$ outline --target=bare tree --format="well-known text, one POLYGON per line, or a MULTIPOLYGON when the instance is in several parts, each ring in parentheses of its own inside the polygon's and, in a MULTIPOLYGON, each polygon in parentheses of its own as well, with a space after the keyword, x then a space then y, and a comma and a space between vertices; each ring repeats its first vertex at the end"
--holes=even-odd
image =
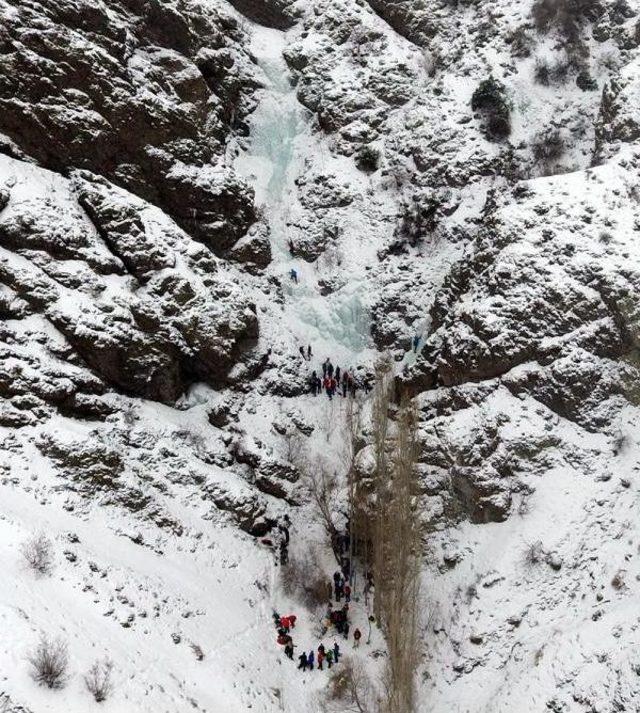
POLYGON ((323 576, 321 563, 316 549, 305 552, 305 558, 296 555, 290 556, 288 566, 280 568, 280 572, 282 588, 285 594, 293 598, 297 598, 309 608, 314 609, 320 605, 324 605, 331 600, 331 582, 323 576))
POLYGON ((371 680, 360 662, 356 662, 348 658, 338 667, 334 668, 330 676, 326 694, 324 710, 339 713, 374 713, 378 708, 378 698, 371 680))
POLYGON ((26 540, 21 546, 20 551, 27 565, 37 573, 41 575, 45 575, 50 573, 53 565, 53 543, 44 533, 40 533, 26 540))
POLYGON ((385 565, 388 586, 383 588, 383 627, 386 636, 389 654, 386 675, 387 682, 385 708, 387 713, 407 713, 415 709, 415 690, 414 679, 419 653, 419 598, 421 547, 420 523, 416 503, 418 491, 415 465, 418 457, 417 420, 417 410, 405 395, 402 399, 396 425, 396 436, 392 459, 392 492, 388 507, 388 530, 386 538, 387 559, 385 565))
POLYGON ((95 662, 89 671, 84 677, 86 687, 93 697, 96 702, 103 702, 108 698, 113 689, 112 677, 113 663, 109 658, 104 660, 95 662))
POLYGON ((339 562, 339 554, 337 549, 338 531, 333 518, 334 506, 338 484, 338 478, 336 473, 331 471, 327 463, 319 462, 310 464, 305 473, 304 480, 315 508, 318 517, 328 537, 335 555, 339 562))
POLYGON ((381 622, 382 607, 386 584, 386 561, 388 557, 387 535, 388 529, 388 502, 390 474, 388 461, 389 409, 391 401, 391 384, 392 364, 389 357, 380 360, 376 366, 374 396, 372 410, 373 444, 375 461, 374 482, 373 550, 372 560, 375 582, 373 609, 376 620, 381 622))
POLYGON ((306 454, 305 439, 296 427, 292 427, 286 431, 283 435, 285 446, 285 456, 288 462, 299 469, 304 463, 306 454))
POLYGON ((382 708, 385 713, 411 713, 415 708, 414 676, 419 654, 419 592, 421 552, 421 526, 417 507, 418 485, 416 464, 419 453, 417 430, 418 417, 415 405, 403 394, 393 423, 389 416, 392 386, 389 361, 378 364, 372 416, 375 466, 374 487, 373 567, 374 581, 374 616, 381 626, 387 642, 388 660, 385 675, 385 698, 382 708))
POLYGON ((46 635, 42 635, 37 648, 26 657, 32 668, 31 674, 34 680, 38 683, 52 689, 63 687, 66 682, 69 658, 67 644, 61 639, 50 640, 46 635))

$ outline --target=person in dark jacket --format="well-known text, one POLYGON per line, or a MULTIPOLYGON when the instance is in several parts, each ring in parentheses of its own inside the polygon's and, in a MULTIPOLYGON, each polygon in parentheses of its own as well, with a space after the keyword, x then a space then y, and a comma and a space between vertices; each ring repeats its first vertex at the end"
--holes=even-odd
POLYGON ((300 661, 298 668, 304 671, 307 667, 308 663, 307 655, 303 652, 298 658, 299 658, 299 663, 300 661))
POLYGON ((354 648, 359 647, 361 637, 361 633, 359 629, 357 627, 353 634, 354 642, 353 646, 354 648))
POLYGON ((311 391, 315 397, 318 393, 317 386, 318 380, 317 375, 315 369, 310 377, 311 391))
POLYGON ((340 380, 341 370, 339 366, 335 368, 335 378, 338 385, 340 384, 340 380))
POLYGON ((293 242, 290 238, 288 241, 288 248, 291 256, 293 257, 295 254, 295 250, 293 242))
POLYGON ((333 657, 336 664, 339 662, 340 648, 336 641, 335 643, 334 641, 333 652, 333 657))
POLYGON ((328 358, 323 362, 322 367, 323 373, 323 377, 326 377, 327 375, 328 368, 329 362, 329 358, 328 358))
POLYGON ((286 545, 289 545, 290 539, 290 535, 288 527, 286 525, 280 524, 279 526, 278 524, 278 529, 282 536, 286 545))
POLYGON ((307 350, 307 358, 310 362, 312 355, 312 350, 311 345, 308 345, 307 350))
POLYGON ((305 352, 304 348, 305 347, 301 346, 299 347, 299 351, 304 361, 305 360, 306 362, 305 352))
POLYGON ((327 373, 330 378, 332 377, 334 372, 334 368, 331 362, 329 361, 327 365, 327 373))
POLYGON ((308 665, 310 670, 313 670, 314 665, 315 657, 313 650, 308 654, 307 659, 308 665))
POLYGON ((290 271, 290 277, 293 282, 297 284, 298 282, 298 277, 297 272, 296 270, 292 268, 290 271))
POLYGON ((350 386, 351 378, 347 371, 344 375, 343 373, 342 386, 343 398, 346 398, 349 387, 350 386))
POLYGON ((348 579, 350 575, 350 558, 344 555, 341 559, 341 565, 342 573, 345 579, 348 579))
POLYGON ((291 660, 293 659, 294 647, 292 642, 291 641, 285 646, 284 651, 285 655, 291 660))

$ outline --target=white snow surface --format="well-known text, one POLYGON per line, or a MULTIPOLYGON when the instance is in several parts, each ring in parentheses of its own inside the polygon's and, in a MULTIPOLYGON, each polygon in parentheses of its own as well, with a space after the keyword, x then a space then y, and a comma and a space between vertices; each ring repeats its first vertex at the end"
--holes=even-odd
MULTIPOLYGON (((204 495, 210 489, 250 501, 256 494, 249 475, 224 460, 230 441, 283 460, 287 443, 273 427, 298 420, 315 427, 305 442, 307 454, 341 468, 345 402, 307 395, 288 399, 253 389, 241 397, 235 432, 216 428, 207 421, 207 410, 231 397, 197 383, 176 407, 110 394, 121 410, 101 424, 60 416, 15 430, 1 426, 0 519, 0 710, 51 713, 193 711, 220 713, 322 711, 327 672, 300 673, 276 644, 271 612, 297 613, 296 653, 317 648, 319 615, 285 596, 271 549, 243 532, 204 495), (77 445, 95 440, 124 457, 122 480, 151 498, 146 520, 100 494, 92 502, 65 488, 58 471, 37 447, 44 437, 77 445), (63 690, 51 691, 33 684, 26 659, 43 632, 69 643, 69 681, 63 690), (39 531, 54 541, 55 561, 50 576, 37 576, 24 566, 20 544, 39 531), (107 657, 114 662, 114 694, 99 706, 92 701, 81 679, 94 660, 107 657), (144 445, 144 455, 128 449, 131 442, 144 445), (201 646, 205 659, 197 662, 193 646, 201 646)), ((423 654, 417 674, 418 710, 425 713, 520 713, 549 710, 569 713, 638 711, 640 552, 637 511, 640 463, 639 410, 625 402, 608 432, 589 432, 528 396, 518 397, 500 383, 480 404, 438 418, 439 433, 453 446, 474 448, 474 431, 497 422, 502 450, 555 436, 544 469, 533 463, 508 520, 497 523, 454 522, 427 537, 421 597, 423 654), (539 541, 542 561, 526 562, 525 551, 539 541)), ((373 307, 395 285, 410 292, 414 312, 396 328, 407 336, 428 331, 428 309, 447 272, 467 246, 443 238, 390 264, 378 265, 378 250, 392 241, 399 196, 382 171, 368 177, 321 132, 299 101, 282 53, 291 43, 323 47, 326 38, 294 28, 288 34, 252 25, 252 47, 265 88, 250 119, 250 135, 228 146, 235 169, 251 183, 270 229, 273 259, 262 279, 225 269, 223 279, 251 293, 261 320, 260 342, 303 369, 297 347, 312 345, 314 369, 328 356, 342 368, 371 367, 378 354, 370 334, 373 307), (289 255, 288 242, 302 239, 309 215, 298 180, 318 174, 335 177, 352 201, 338 212, 341 238, 314 263, 289 255), (334 278, 341 288, 322 296, 319 281, 334 278), (418 262, 420 269, 408 280, 402 267, 418 262)), ((563 159, 565 172, 528 181, 538 200, 561 208, 550 220, 568 243, 578 243, 581 261, 595 261, 612 274, 639 266, 637 211, 629 196, 638 179, 623 153, 598 169, 586 169, 593 134, 588 128, 563 159), (573 227, 583 198, 600 208, 590 229, 573 227), (603 249, 600 233, 612 229, 615 241, 603 249)), ((573 115, 579 93, 530 85, 533 58, 518 67, 513 83, 516 102, 531 101, 532 113, 520 113, 514 127, 514 145, 558 112, 573 115)), ((63 210, 78 211, 66 179, 24 162, 1 158, 0 178, 16 187, 7 210, 29 211, 29 200, 44 191, 63 210)), ((289 490, 296 507, 264 494, 269 517, 291 513, 292 558, 317 548, 329 582, 335 565, 299 482, 289 490)), ((538 227, 522 229, 535 221, 535 206, 504 202, 500 218, 520 236, 500 256, 507 263, 522 255, 544 260, 538 227)), ((367 8, 346 2, 390 43, 379 62, 406 63, 427 84, 421 53, 367 8)), ((488 189, 502 184, 487 177, 459 190, 460 207, 449 222, 469 227, 482 208, 488 189)), ((355 652, 343 646, 379 682, 384 659, 384 641, 375 627, 370 644, 355 652)), ((408 132, 412 115, 432 110, 418 101, 420 82, 412 99, 400 109, 389 110, 388 125, 408 132)), ((451 76, 444 99, 454 105, 467 105, 474 84, 465 76, 451 76)), ((356 82, 359 69, 337 50, 330 82, 356 82)), ((64 342, 60 334, 37 315, 12 326, 64 342)), ((58 300, 66 314, 82 316, 82 294, 67 289, 58 300)), ((103 300, 128 299, 126 278, 110 276, 103 300)), ((469 293, 457 305, 493 316, 491 300, 469 293)), ((522 3, 500 3, 502 22, 514 22, 523 14, 522 3)), ((367 610, 360 599, 352 605, 352 626, 366 631, 367 610)), ((28 268, 24 259, 0 248, 0 258, 17 271, 28 268)), ((162 234, 164 215, 148 207, 143 217, 162 234)), ((56 361, 35 338, 27 357, 56 361)), ((438 496, 424 496, 425 517, 443 507, 438 496)), ((112 258, 96 235, 91 247, 96 260, 112 258)), ((498 63, 494 47, 470 64, 498 63)), ((396 352, 398 372, 417 357, 396 352)), ((597 111, 594 96, 574 120, 597 111)), ((461 160, 477 149, 471 144, 459 147, 461 160)), ((435 395, 427 392, 418 398, 424 409, 435 395)), ((179 256, 175 271, 189 270, 179 256)), ((421 424, 428 438, 433 424, 421 424)))

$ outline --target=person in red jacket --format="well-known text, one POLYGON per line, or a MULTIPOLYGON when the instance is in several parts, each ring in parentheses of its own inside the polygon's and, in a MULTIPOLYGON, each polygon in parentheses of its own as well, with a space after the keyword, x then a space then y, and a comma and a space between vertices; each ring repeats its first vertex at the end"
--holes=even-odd
POLYGON ((286 618, 288 618, 290 626, 291 629, 295 628, 295 623, 297 619, 297 616, 295 615, 290 615, 286 618))
POLYGON ((290 618, 286 616, 282 616, 280 619, 280 627, 284 629, 287 633, 291 627, 290 620, 290 618))

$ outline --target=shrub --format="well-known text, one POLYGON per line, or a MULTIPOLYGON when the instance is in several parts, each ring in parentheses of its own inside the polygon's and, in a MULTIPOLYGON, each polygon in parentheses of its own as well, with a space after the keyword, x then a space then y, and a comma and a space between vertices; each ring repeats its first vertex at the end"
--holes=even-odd
POLYGON ((379 169, 380 155, 380 151, 372 145, 363 145, 357 152, 355 161, 357 168, 366 173, 372 173, 379 169))
POLYGON ((544 554, 544 549, 541 541, 537 541, 535 542, 526 544, 523 553, 523 560, 524 564, 529 566, 538 564, 542 561, 544 554))
POLYGON ((68 665, 68 648, 66 643, 60 639, 52 640, 43 634, 36 649, 27 658, 32 668, 31 675, 36 682, 51 689, 62 688, 66 682, 68 665))
POLYGON ((561 84, 565 82, 568 76, 569 70, 569 62, 565 59, 558 59, 552 62, 546 59, 542 59, 538 58, 535 65, 534 76, 535 81, 539 84, 546 86, 561 84))
POLYGON ((530 56, 534 43, 534 41, 526 26, 520 26, 509 33, 506 39, 510 46, 512 56, 518 58, 525 58, 530 56))
POLYGON ((552 29, 557 29, 570 41, 577 39, 579 32, 580 25, 586 20, 593 22, 599 18, 603 11, 603 7, 600 0, 535 0, 532 9, 533 18, 538 31, 548 32, 552 29))
POLYGON ((589 72, 585 70, 579 73, 576 78, 576 84, 581 90, 586 91, 594 91, 598 89, 598 84, 596 80, 591 76, 589 72))
POLYGON ((487 139, 491 141, 501 141, 511 133, 510 112, 510 106, 504 85, 492 76, 479 83, 472 96, 471 104, 473 111, 480 113, 483 120, 483 130, 487 139))
POLYGON ((50 573, 53 563, 53 543, 47 536, 42 533, 32 537, 23 543, 20 549, 23 557, 27 565, 37 573, 41 575, 45 575, 50 573))
POLYGON ((566 148, 564 139, 559 129, 552 128, 552 129, 542 131, 537 134, 532 141, 532 152, 535 159, 540 162, 545 163, 556 161, 564 154, 566 148))
POLYGON ((284 593, 293 598, 297 599, 311 609, 324 605, 331 600, 331 583, 329 578, 323 576, 322 569, 316 552, 312 550, 308 556, 304 559, 299 556, 290 556, 287 567, 280 568, 281 582, 284 593))
POLYGON ((93 697, 96 702, 102 702, 106 700, 112 692, 113 688, 111 677, 113 667, 113 663, 108 659, 101 661, 96 661, 88 672, 84 677, 86 687, 93 697))

